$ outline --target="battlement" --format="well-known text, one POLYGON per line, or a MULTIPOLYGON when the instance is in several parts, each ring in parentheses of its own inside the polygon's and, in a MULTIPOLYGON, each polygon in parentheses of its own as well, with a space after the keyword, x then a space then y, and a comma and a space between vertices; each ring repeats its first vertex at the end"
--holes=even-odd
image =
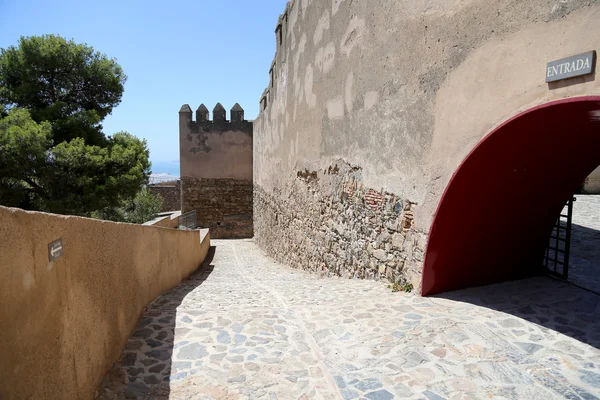
POLYGON ((260 110, 261 112, 266 110, 268 106, 269 102, 269 96, 270 92, 269 88, 266 88, 261 96, 260 105, 260 110))
POLYGON ((284 12, 279 16, 277 24, 275 30, 277 46, 277 51, 283 44, 284 40, 283 40, 287 32, 288 15, 292 5, 292 1, 288 1, 285 8, 284 12))
POLYGON ((281 57, 284 57, 286 49, 286 39, 288 32, 288 17, 293 7, 298 6, 295 0, 289 0, 283 12, 279 17, 275 28, 276 46, 276 51, 269 72, 269 84, 262 96, 260 100, 260 112, 266 110, 270 103, 269 93, 270 89, 274 88, 277 77, 277 68, 278 64, 277 60, 281 57))
POLYGON ((238 130, 252 135, 253 131, 253 126, 252 121, 248 121, 244 119, 244 110, 237 102, 230 111, 230 120, 227 120, 226 110, 221 103, 217 103, 212 112, 213 118, 211 121, 209 118, 209 109, 202 103, 196 111, 196 121, 193 120, 193 113, 191 108, 188 104, 184 104, 179 111, 180 129, 187 127, 191 132, 196 133, 214 131, 221 132, 238 130))
POLYGON ((179 112, 179 145, 181 188, 181 212, 196 211, 198 226, 211 229, 211 234, 219 238, 245 238, 253 236, 253 121, 244 120, 244 110, 237 102, 229 112, 229 121, 226 109, 221 103, 217 103, 212 111, 212 120, 208 109, 203 103, 198 107, 194 121, 192 108, 186 104, 182 106, 179 112))

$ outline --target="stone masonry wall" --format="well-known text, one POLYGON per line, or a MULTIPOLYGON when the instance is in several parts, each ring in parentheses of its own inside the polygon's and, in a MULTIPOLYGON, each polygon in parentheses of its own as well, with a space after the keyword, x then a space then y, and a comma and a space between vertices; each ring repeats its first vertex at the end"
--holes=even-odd
POLYGON ((385 279, 394 282, 410 282, 417 288, 420 283, 420 273, 426 241, 426 235, 415 230, 413 213, 417 205, 409 200, 401 198, 394 194, 363 187, 361 169, 340 161, 323 171, 298 171, 287 191, 290 196, 282 196, 277 191, 273 196, 257 185, 254 189, 254 214, 261 217, 255 219, 255 239, 260 247, 277 260, 292 266, 329 276, 338 276, 347 278, 385 279))
MULTIPOLYGON (((268 83, 260 99, 260 112, 254 123, 255 239, 270 256, 314 270, 334 256, 325 267, 342 275, 375 276, 384 262, 382 251, 391 256, 390 265, 405 258, 405 267, 394 270, 410 280, 421 251, 444 192, 453 175, 473 147, 498 124, 531 107, 562 98, 600 93, 600 80, 582 77, 576 85, 547 85, 543 78, 547 62, 598 48, 590 33, 600 22, 600 2, 587 0, 532 0, 408 1, 290 0, 275 25, 276 52, 268 76, 268 83), (346 203, 329 183, 332 175, 321 172, 340 159, 360 168, 362 188, 355 203, 346 203), (402 209, 410 199, 414 227, 403 236, 416 246, 394 247, 387 235, 399 239, 395 230, 381 227, 394 218, 385 210, 392 198, 402 198, 402 209), (368 193, 384 195, 382 208, 370 209, 361 205, 368 193), (296 172, 309 170, 310 183, 296 172)), ((484 190, 488 182, 472 190, 484 190)))
POLYGON ((181 209, 181 184, 179 180, 175 182, 170 182, 161 184, 151 185, 149 187, 150 192, 154 195, 160 195, 162 199, 162 207, 161 211, 165 212, 168 211, 176 211, 181 209))
POLYGON ((252 181, 233 179, 207 179, 182 177, 182 184, 183 197, 182 210, 183 213, 196 209, 199 227, 210 229, 211 237, 216 239, 223 238, 249 238, 253 237, 252 206, 252 181))

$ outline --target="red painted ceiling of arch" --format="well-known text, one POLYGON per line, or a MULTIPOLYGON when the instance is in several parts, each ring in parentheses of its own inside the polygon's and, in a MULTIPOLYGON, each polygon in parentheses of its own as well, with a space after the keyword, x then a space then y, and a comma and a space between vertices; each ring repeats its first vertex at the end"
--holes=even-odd
POLYGON ((558 101, 539 106, 518 115, 500 126, 482 140, 465 159, 450 181, 439 205, 431 228, 423 270, 422 295, 430 295, 451 290, 483 285, 530 276, 539 273, 548 237, 562 207, 591 171, 600 164, 600 97, 583 97, 558 101))

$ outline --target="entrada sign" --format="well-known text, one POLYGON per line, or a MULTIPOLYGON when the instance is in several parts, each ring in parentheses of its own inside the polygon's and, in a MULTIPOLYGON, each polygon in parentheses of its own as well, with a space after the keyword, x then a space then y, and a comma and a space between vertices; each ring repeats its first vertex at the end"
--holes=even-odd
POLYGON ((589 52, 577 55, 548 63, 546 70, 546 82, 552 82, 568 78, 591 74, 595 71, 596 53, 594 50, 589 52))

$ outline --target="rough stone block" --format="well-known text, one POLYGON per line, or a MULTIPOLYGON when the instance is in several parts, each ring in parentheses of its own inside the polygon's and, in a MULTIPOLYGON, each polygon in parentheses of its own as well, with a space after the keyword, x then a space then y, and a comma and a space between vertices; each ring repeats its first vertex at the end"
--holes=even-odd
POLYGON ((253 234, 253 223, 252 219, 253 211, 252 182, 247 180, 227 179, 203 179, 182 177, 182 212, 196 210, 199 227, 211 229, 211 238, 251 238, 253 234))
POLYGON ((326 175, 330 182, 324 183, 319 174, 316 180, 309 181, 300 176, 292 180, 285 189, 286 196, 278 190, 270 194, 258 185, 254 186, 254 219, 255 239, 258 245, 276 260, 309 271, 349 278, 400 280, 413 283, 418 291, 422 265, 422 251, 416 251, 421 244, 426 242, 426 235, 414 230, 414 204, 390 193, 384 193, 362 187, 340 202, 342 195, 353 178, 348 176, 350 168, 341 167, 336 174, 326 175))

